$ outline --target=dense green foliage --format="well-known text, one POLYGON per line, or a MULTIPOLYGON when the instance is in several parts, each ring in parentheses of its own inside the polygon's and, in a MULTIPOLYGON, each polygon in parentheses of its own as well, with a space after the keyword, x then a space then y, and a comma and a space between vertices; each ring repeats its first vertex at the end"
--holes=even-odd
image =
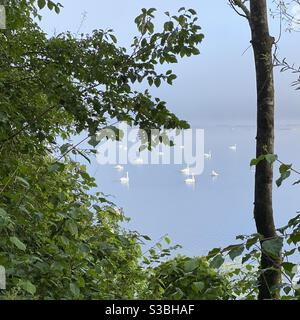
POLYGON ((4 295, 8 298, 33 297, 45 299, 100 298, 133 298, 141 271, 138 262, 141 252, 138 235, 120 229, 119 222, 124 221, 123 213, 105 200, 101 194, 89 195, 86 190, 94 186, 94 179, 87 175, 84 167, 76 163, 70 163, 57 170, 50 166, 49 160, 36 155, 34 161, 26 155, 20 155, 17 173, 11 180, 12 186, 8 186, 2 193, 5 204, 0 210, 0 221, 1 243, 0 264, 6 267, 8 288, 4 295), (26 173, 26 180, 22 178, 26 173))
POLYGON ((208 299, 212 300, 225 299, 229 299, 230 297, 231 290, 229 282, 223 274, 219 274, 214 268, 210 267, 205 258, 201 257, 192 258, 181 256, 167 261, 154 268, 150 274, 149 284, 146 293, 146 297, 152 299, 185 300, 189 299, 194 300, 204 300, 208 299))

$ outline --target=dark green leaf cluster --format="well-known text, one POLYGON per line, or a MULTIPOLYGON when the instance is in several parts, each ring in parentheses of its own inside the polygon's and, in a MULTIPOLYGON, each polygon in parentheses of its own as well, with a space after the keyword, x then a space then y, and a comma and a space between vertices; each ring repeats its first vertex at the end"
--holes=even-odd
POLYGON ((216 270, 212 268, 204 257, 197 257, 191 258, 183 256, 179 256, 160 264, 152 270, 147 289, 144 294, 146 298, 151 299, 184 300, 190 299, 195 300, 210 300, 229 299, 231 294, 229 290, 230 286, 226 276, 219 274, 216 270))

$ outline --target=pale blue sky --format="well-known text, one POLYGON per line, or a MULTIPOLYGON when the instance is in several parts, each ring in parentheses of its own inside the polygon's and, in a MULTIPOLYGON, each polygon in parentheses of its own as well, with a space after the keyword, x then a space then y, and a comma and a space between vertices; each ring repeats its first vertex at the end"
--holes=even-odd
MULTIPOLYGON (((231 120, 235 122, 248 121, 255 123, 255 85, 253 57, 251 48, 243 55, 244 50, 249 46, 250 35, 247 23, 244 19, 236 15, 225 0, 188 0, 182 1, 166 0, 162 1, 154 0, 113 0, 107 1, 85 0, 60 0, 64 7, 59 15, 43 10, 44 18, 42 22, 43 28, 50 34, 57 33, 67 30, 76 33, 82 19, 82 15, 85 11, 87 16, 79 32, 88 33, 97 28, 113 28, 119 41, 120 45, 128 47, 136 31, 133 21, 143 7, 149 8, 154 7, 158 9, 157 16, 158 25, 163 21, 163 12, 167 11, 174 12, 182 6, 196 9, 199 15, 199 23, 202 27, 205 39, 201 45, 201 55, 181 60, 178 65, 171 67, 178 75, 178 79, 173 86, 164 85, 157 89, 152 90, 153 94, 166 100, 170 108, 180 116, 188 120, 193 124, 199 126, 208 121, 221 122, 231 120)), ((277 110, 278 120, 289 119, 293 121, 300 120, 300 93, 291 88, 290 83, 297 77, 288 73, 276 73, 277 110)), ((281 57, 286 56, 291 62, 300 63, 300 33, 289 34, 285 32, 279 45, 281 57)), ((276 38, 279 33, 279 22, 271 20, 272 35, 276 38)))

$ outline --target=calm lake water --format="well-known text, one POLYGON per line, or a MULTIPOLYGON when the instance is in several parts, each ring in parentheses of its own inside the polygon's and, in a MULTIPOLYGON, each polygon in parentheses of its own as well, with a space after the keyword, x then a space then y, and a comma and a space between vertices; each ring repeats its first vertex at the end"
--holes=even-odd
MULTIPOLYGON (((111 165, 97 165, 96 160, 88 169, 90 174, 94 176, 101 192, 112 195, 110 199, 122 208, 131 221, 126 227, 148 235, 155 241, 165 234, 169 235, 173 244, 181 244, 183 248, 180 253, 191 255, 202 255, 212 248, 234 243, 236 235, 256 232, 253 217, 253 196, 254 174, 249 165, 250 161, 255 156, 255 127, 250 125, 236 125, 201 126, 198 127, 205 129, 205 152, 212 151, 212 160, 205 160, 205 168, 203 174, 198 177, 194 188, 183 183, 185 178, 179 171, 185 166, 175 165, 126 165, 123 172, 119 172, 111 165), (119 180, 128 170, 130 177, 130 186, 121 185, 119 180), (220 174, 215 180, 210 176, 211 170, 215 170, 220 174), (237 151, 232 151, 228 147, 237 143, 237 151)), ((293 175, 281 188, 274 187, 274 212, 277 226, 282 226, 300 209, 299 192, 300 186, 291 186, 298 177, 293 175)), ((300 154, 299 150, 300 124, 282 124, 277 126, 276 133, 276 152, 282 161, 293 164, 296 168, 300 168, 300 154)), ((276 168, 275 177, 279 175, 276 168)))

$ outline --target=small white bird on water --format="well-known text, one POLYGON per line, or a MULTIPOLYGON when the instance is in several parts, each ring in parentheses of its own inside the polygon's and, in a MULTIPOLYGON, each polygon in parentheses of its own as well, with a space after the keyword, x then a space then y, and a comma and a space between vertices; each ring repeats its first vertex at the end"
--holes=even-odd
POLYGON ((124 170, 124 167, 121 165, 117 165, 114 167, 117 171, 121 171, 124 170))
POLYGON ((214 170, 212 170, 211 175, 212 177, 216 177, 220 175, 214 170))
POLYGON ((210 150, 208 153, 204 153, 204 158, 207 159, 211 159, 212 158, 212 154, 210 150))
POLYGON ((189 175, 190 174, 190 170, 189 165, 187 167, 181 170, 182 173, 186 175, 189 175))
POLYGON ((196 181, 195 180, 194 174, 192 174, 192 177, 187 179, 185 179, 185 183, 188 184, 195 184, 196 181))
POLYGON ((230 148, 228 149, 235 151, 237 150, 237 145, 236 144, 228 147, 230 148))
POLYGON ((121 183, 124 184, 128 184, 129 180, 129 176, 128 172, 126 172, 126 176, 125 177, 121 177, 120 180, 121 183))

